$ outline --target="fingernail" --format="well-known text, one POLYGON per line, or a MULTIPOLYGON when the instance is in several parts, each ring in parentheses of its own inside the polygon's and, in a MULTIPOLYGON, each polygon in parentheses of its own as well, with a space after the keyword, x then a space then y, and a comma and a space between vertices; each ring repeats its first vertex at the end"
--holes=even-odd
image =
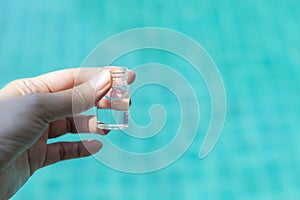
POLYGON ((89 82, 92 87, 96 90, 101 88, 105 88, 106 86, 110 85, 111 79, 111 75, 109 70, 105 69, 104 69, 100 74, 95 77, 89 82))
POLYGON ((129 70, 127 72, 127 81, 128 83, 132 83, 135 79, 136 76, 134 72, 135 71, 129 70))

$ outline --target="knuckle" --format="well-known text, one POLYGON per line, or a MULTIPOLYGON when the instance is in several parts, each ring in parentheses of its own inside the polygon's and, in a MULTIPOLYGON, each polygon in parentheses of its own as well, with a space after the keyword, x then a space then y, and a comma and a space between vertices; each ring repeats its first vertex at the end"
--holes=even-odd
POLYGON ((73 93, 73 100, 75 104, 76 108, 78 108, 80 110, 86 110, 92 106, 93 104, 93 99, 92 99, 90 94, 91 92, 90 90, 84 87, 79 87, 81 86, 74 88, 73 93))
POLYGON ((39 88, 33 80, 29 78, 25 78, 27 79, 18 79, 13 81, 8 85, 15 87, 20 94, 20 95, 24 95, 34 93, 39 93, 39 88))
POLYGON ((65 148, 62 142, 61 144, 60 142, 59 147, 59 156, 60 156, 59 160, 65 160, 66 158, 66 153, 65 148))

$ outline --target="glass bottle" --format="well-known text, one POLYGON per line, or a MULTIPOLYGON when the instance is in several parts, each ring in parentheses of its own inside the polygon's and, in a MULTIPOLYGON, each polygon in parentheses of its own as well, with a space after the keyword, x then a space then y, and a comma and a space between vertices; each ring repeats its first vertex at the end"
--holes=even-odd
POLYGON ((101 129, 110 130, 122 130, 128 128, 129 116, 129 105, 130 97, 129 86, 127 82, 127 67, 112 67, 110 71, 111 71, 112 81, 112 86, 110 90, 102 100, 104 104, 110 108, 99 108, 97 105, 97 127, 101 129))

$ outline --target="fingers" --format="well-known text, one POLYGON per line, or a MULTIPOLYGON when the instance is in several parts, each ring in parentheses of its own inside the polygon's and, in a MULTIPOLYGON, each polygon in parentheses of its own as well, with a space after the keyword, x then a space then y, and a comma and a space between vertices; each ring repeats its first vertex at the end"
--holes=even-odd
POLYGON ((106 135, 109 131, 108 130, 104 130, 97 128, 96 122, 97 120, 96 116, 91 116, 79 115, 77 116, 71 117, 67 117, 63 119, 58 120, 52 123, 49 127, 48 139, 49 138, 54 138, 58 137, 67 133, 98 133, 102 135, 106 135))
MULTIPOLYGON (((57 92, 69 89, 75 86, 76 79, 77 75, 81 68, 74 68, 72 69, 67 69, 53 72, 32 78, 28 78, 16 80, 10 83, 4 87, 1 91, 1 95, 5 93, 5 96, 21 96, 26 94, 37 93, 50 93, 57 92)), ((102 69, 100 68, 89 68, 85 71, 89 70, 91 79, 95 74, 99 74, 102 69)), ((87 76, 85 76, 85 80, 89 80, 87 76)), ((78 81, 80 84, 84 82, 78 81)))
MULTIPOLYGON (((29 78, 16 80, 10 83, 3 88, 0 93, 0 98, 4 98, 16 96, 21 96, 26 94, 37 93, 54 93, 73 88, 74 86, 82 84, 96 76, 98 74, 105 70, 112 70, 114 67, 100 67, 96 68, 75 68, 62 70, 49 73, 39 76, 33 78, 29 78)), ((128 69, 128 83, 130 84, 134 81, 135 77, 135 73, 128 69)))
POLYGON ((76 158, 84 157, 97 153, 102 147, 102 143, 96 140, 90 140, 92 141, 72 142, 61 142, 49 144, 47 146, 46 158, 42 166, 46 166, 60 161, 76 158))
POLYGON ((112 82, 110 73, 108 70, 104 70, 97 76, 91 80, 85 83, 68 90, 60 92, 40 95, 38 95, 39 102, 40 100, 41 107, 37 107, 37 114, 41 115, 40 117, 45 120, 49 122, 56 121, 54 120, 77 114, 78 114, 90 108, 104 96, 108 92, 111 87, 112 82))
MULTIPOLYGON (((77 85, 79 85, 91 79, 104 70, 108 70, 111 71, 115 68, 112 66, 108 66, 108 67, 86 68, 76 68, 63 70, 50 73, 46 74, 36 77, 37 82, 39 80, 45 83, 50 91, 46 91, 49 92, 56 92, 64 90, 69 89, 77 85)), ((132 70, 128 70, 127 77, 128 75, 128 83, 131 84, 135 79, 135 74, 132 70)))

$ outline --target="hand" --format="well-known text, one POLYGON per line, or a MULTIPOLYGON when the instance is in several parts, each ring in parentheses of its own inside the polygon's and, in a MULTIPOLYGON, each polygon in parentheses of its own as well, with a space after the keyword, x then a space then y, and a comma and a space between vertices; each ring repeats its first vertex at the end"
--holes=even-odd
MULTIPOLYGON (((13 195, 29 178, 37 169, 63 160, 88 156, 97 152, 101 149, 102 145, 99 141, 95 140, 78 142, 60 142, 47 144, 47 139, 58 137, 69 132, 73 133, 84 132, 101 133, 101 130, 96 128, 96 121, 95 117, 89 116, 76 116, 76 123, 79 127, 75 126, 73 115, 79 113, 92 107, 98 101, 105 103, 102 98, 109 90, 112 83, 109 68, 82 68, 80 69, 70 69, 54 72, 33 78, 18 80, 12 82, 0 90, 0 108, 1 112, 0 119, 0 199, 7 199, 13 195)), ((128 71, 128 82, 132 83, 135 78, 134 72, 128 71)))

